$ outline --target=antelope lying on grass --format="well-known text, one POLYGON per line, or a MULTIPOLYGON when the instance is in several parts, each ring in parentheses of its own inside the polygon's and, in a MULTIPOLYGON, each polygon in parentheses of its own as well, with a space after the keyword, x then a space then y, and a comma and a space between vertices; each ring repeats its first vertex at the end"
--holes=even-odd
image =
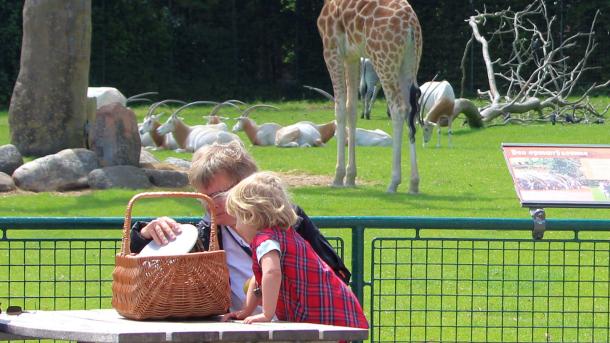
POLYGON ((432 81, 427 82, 420 86, 421 94, 420 100, 421 113, 424 114, 423 125, 423 142, 424 146, 430 141, 432 134, 433 128, 437 126, 437 143, 436 147, 440 147, 440 132, 442 125, 448 127, 448 145, 452 147, 452 122, 459 114, 464 113, 468 119, 469 126, 478 128, 484 126, 481 117, 477 108, 470 100, 461 98, 455 99, 453 88, 447 81, 432 81))
POLYGON ((96 99, 96 109, 98 109, 105 105, 117 102, 125 106, 132 102, 143 101, 148 101, 148 99, 143 98, 143 96, 157 94, 157 92, 148 92, 134 95, 128 98, 123 95, 118 89, 111 87, 87 87, 87 97, 94 98, 96 99))
POLYGON ((328 123, 319 125, 308 121, 303 121, 279 129, 276 133, 275 140, 275 145, 279 147, 303 147, 322 146, 334 136, 336 128, 336 122, 332 121, 328 123))
POLYGON ((232 132, 244 131, 247 136, 253 145, 264 146, 275 145, 276 132, 281 128, 281 125, 274 123, 266 123, 259 126, 256 122, 248 117, 249 113, 254 109, 264 107, 278 109, 277 107, 266 105, 255 105, 248 108, 242 112, 236 123, 232 128, 232 132))
MULTIPOLYGON (((356 128, 355 134, 356 138, 356 146, 388 146, 392 145, 392 137, 384 131, 379 129, 371 130, 364 129, 360 128, 356 128)), ((334 103, 334 97, 327 92, 321 89, 315 87, 304 85, 305 88, 316 91, 334 103)), ((347 130, 346 133, 347 136, 347 130)))
POLYGON ((159 120, 163 113, 155 114, 153 113, 159 106, 170 103, 185 104, 185 102, 178 100, 168 99, 152 104, 149 108, 143 122, 139 126, 139 132, 143 148, 144 147, 149 147, 155 149, 163 149, 174 150, 178 148, 178 146, 173 136, 173 134, 161 135, 155 130, 162 125, 159 120))
POLYGON ((227 143, 234 140, 241 141, 237 135, 222 129, 223 127, 226 128, 226 124, 222 125, 218 124, 190 126, 184 123, 177 114, 184 109, 194 104, 211 103, 209 102, 197 102, 184 105, 171 114, 167 121, 156 130, 161 135, 172 133, 179 147, 176 151, 182 152, 186 151, 193 152, 205 145, 209 145, 215 143, 227 143))

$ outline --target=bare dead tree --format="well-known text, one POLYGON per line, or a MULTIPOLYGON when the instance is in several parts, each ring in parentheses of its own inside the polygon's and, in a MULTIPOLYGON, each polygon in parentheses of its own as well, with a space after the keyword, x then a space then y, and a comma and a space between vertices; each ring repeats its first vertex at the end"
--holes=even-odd
POLYGON ((482 56, 486 68, 489 85, 489 89, 485 91, 478 90, 478 94, 490 102, 479 110, 484 121, 489 122, 502 115, 505 123, 511 122, 524 123, 533 121, 602 122, 610 106, 599 112, 589 101, 589 95, 593 91, 610 85, 610 80, 600 84, 595 83, 584 90, 577 99, 573 98, 582 74, 598 68, 588 66, 588 60, 596 45, 594 27, 600 13, 598 10, 591 24, 589 32, 578 32, 558 42, 553 30, 557 18, 549 14, 544 0, 536 0, 521 11, 513 11, 509 8, 498 12, 488 13, 486 9, 470 17, 467 21, 472 30, 472 36, 466 47, 462 61, 462 71, 465 72, 465 58, 473 39, 480 43, 482 56), (510 42, 510 51, 505 58, 494 58, 490 52, 501 52, 501 43, 510 42), (538 114, 537 118, 530 117, 531 111, 538 114), (499 89, 497 80, 501 80, 502 89, 499 89), (543 109, 551 109, 550 113, 544 114, 543 109), (486 26, 496 25, 489 30, 486 26), (522 114, 520 117, 512 114, 522 114))

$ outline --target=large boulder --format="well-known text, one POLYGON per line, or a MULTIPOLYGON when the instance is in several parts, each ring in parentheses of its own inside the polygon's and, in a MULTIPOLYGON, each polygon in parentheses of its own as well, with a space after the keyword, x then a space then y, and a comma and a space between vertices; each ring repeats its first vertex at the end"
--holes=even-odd
POLYGON ((104 167, 124 165, 128 165, 139 167, 140 161, 141 142, 138 130, 136 117, 134 112, 119 103, 113 103, 108 105, 103 106, 97 111, 95 121, 90 133, 91 141, 91 149, 97 156, 100 167, 104 167))
POLYGON ((179 168, 183 170, 187 171, 190 169, 191 165, 191 161, 189 161, 182 159, 174 157, 169 157, 164 160, 165 163, 174 165, 179 168))
POLYGON ((98 167, 97 159, 94 153, 89 150, 80 148, 78 149, 65 149, 56 154, 45 156, 24 164, 14 171, 12 176, 17 187, 26 190, 38 192, 47 191, 61 191, 88 187, 88 176, 90 172, 98 167))
POLYGON ((20 166, 24 163, 23 159, 20 153, 14 145, 8 144, 6 145, 0 146, 0 172, 10 175, 20 166))
POLYGON ((144 171, 153 185, 164 188, 183 188, 189 186, 188 174, 184 172, 171 170, 144 169, 144 171))
POLYGON ((14 87, 9 110, 9 123, 11 134, 11 143, 15 145, 24 156, 44 156, 68 148, 81 148, 85 146, 86 96, 89 75, 91 36, 91 0, 26 0, 23 9, 23 30, 21 50, 20 70, 14 87))
POLYGON ((143 148, 142 148, 140 152, 139 163, 140 161, 140 166, 143 164, 150 164, 159 163, 159 161, 158 159, 154 157, 154 155, 143 148))
POLYGON ((89 175, 89 186, 93 189, 123 188, 138 189, 143 189, 152 187, 148 177, 142 169, 132 166, 112 166, 93 170, 89 175))
POLYGON ((7 192, 12 191, 16 189, 16 187, 12 178, 8 175, 2 172, 0 172, 0 192, 7 192))

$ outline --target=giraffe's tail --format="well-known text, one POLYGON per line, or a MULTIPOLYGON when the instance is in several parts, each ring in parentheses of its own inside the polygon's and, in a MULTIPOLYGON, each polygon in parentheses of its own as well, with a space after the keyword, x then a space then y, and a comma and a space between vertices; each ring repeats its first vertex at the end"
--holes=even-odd
POLYGON ((417 119, 420 124, 423 123, 420 110, 419 102, 419 98, 421 95, 421 91, 414 81, 410 86, 409 93, 409 100, 411 109, 408 115, 409 139, 410 143, 415 143, 415 139, 416 129, 415 120, 417 119))

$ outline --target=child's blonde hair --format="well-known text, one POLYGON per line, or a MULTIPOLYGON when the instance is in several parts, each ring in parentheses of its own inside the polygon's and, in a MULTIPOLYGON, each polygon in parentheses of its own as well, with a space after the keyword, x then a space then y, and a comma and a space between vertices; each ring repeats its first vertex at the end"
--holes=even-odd
POLYGON ((227 144, 220 144, 216 143, 212 145, 202 147, 193 154, 191 166, 189 172, 189 180, 192 186, 196 189, 203 187, 208 187, 215 176, 223 173, 235 183, 256 172, 258 168, 254 160, 245 148, 241 142, 233 141, 227 144))
POLYGON ((294 225, 298 218, 292 205, 281 178, 277 174, 270 172, 258 172, 244 179, 228 192, 226 203, 226 209, 228 214, 238 219, 247 225, 251 225, 259 229, 277 227, 285 229, 294 225))

